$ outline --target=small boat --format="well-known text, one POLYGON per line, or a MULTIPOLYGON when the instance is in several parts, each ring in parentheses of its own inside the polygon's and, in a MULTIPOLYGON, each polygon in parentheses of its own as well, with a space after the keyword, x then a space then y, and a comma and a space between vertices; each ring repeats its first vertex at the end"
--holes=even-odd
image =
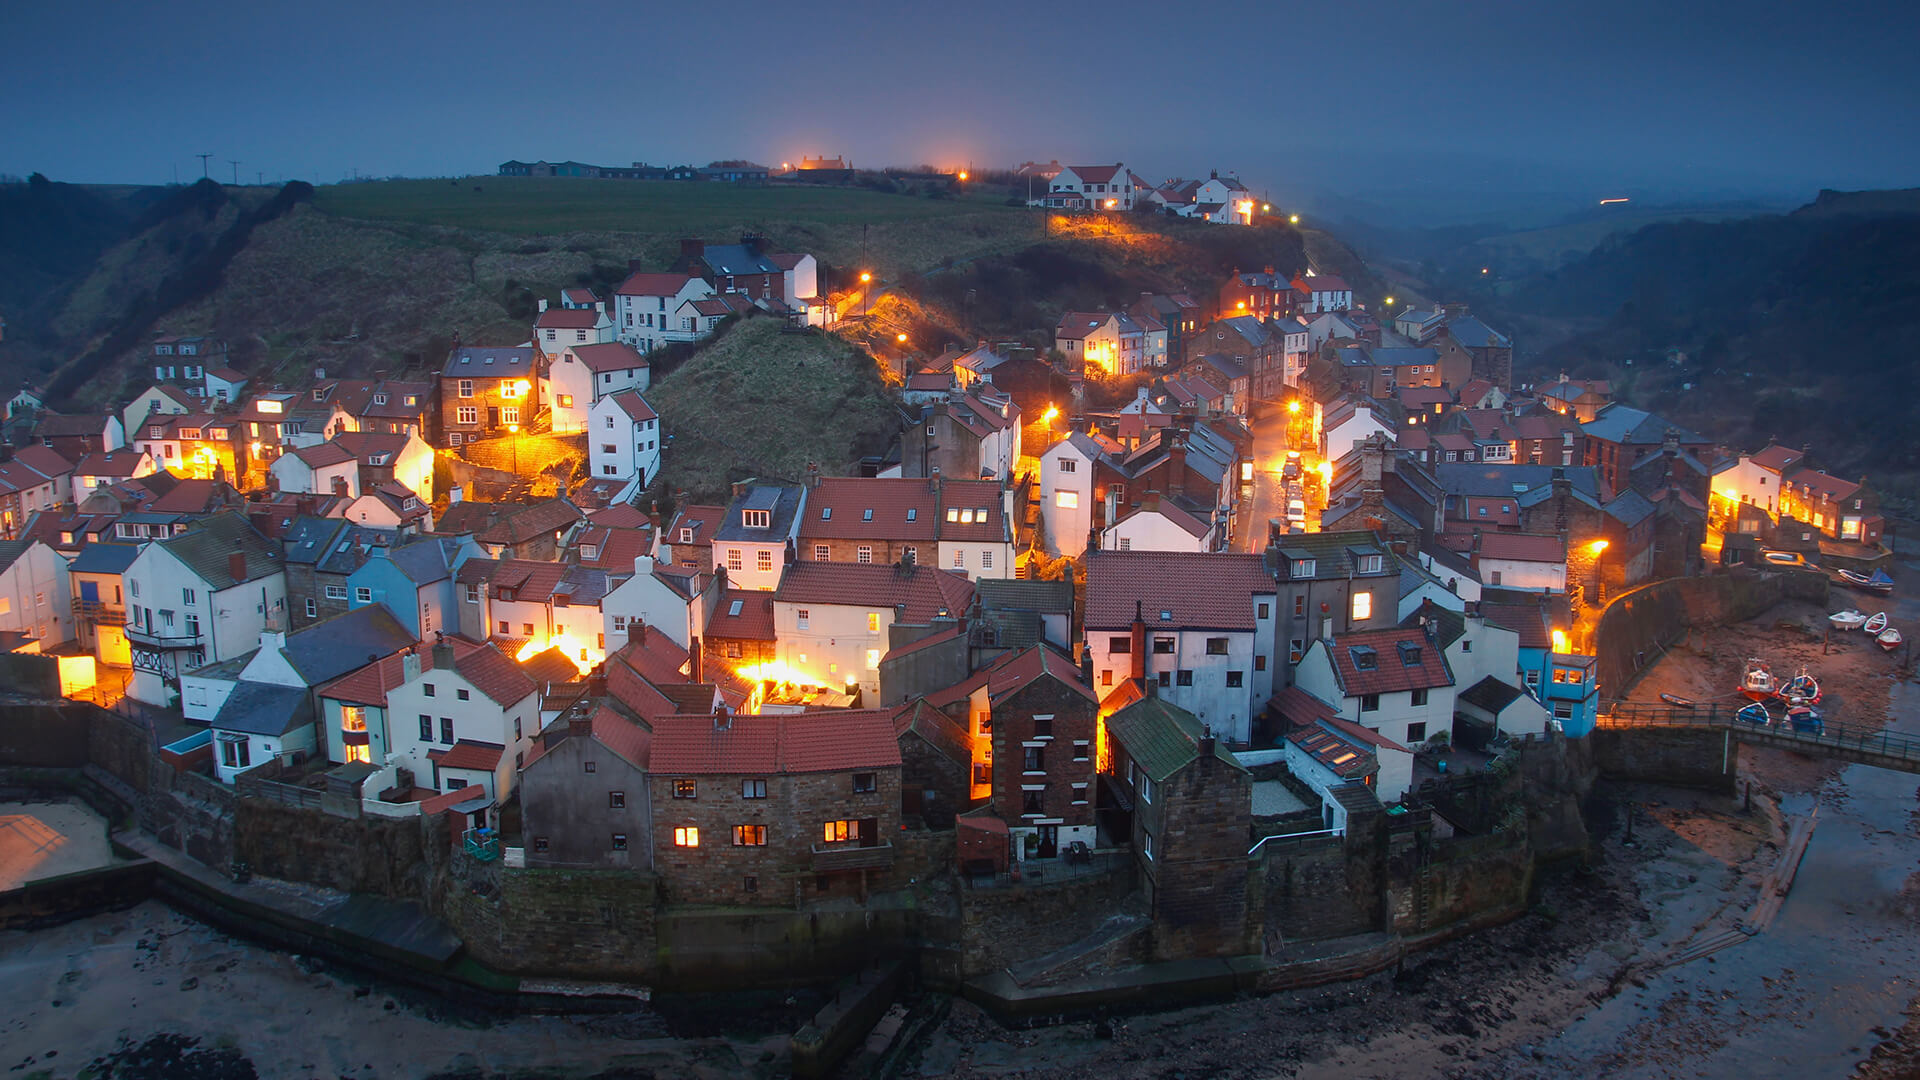
POLYGON ((1892 652, 1900 648, 1904 641, 1902 634, 1898 629, 1890 626, 1876 636, 1876 641, 1886 652, 1892 652))
POLYGON ((1756 701, 1740 709, 1736 714, 1736 719, 1746 723, 1764 727, 1771 726, 1772 719, 1765 706, 1756 701))
POLYGON ((1779 690, 1778 696, 1794 706, 1804 706, 1818 703, 1821 697, 1821 690, 1816 680, 1804 667, 1779 690))
POLYGON ((1866 634, 1876 636, 1888 628, 1889 618, 1886 612, 1879 612, 1868 618, 1861 628, 1866 634))
POLYGON ((1785 719, 1794 732, 1817 735, 1824 734, 1824 723, 1822 715, 1817 709, 1805 705, 1789 708, 1785 719))
POLYGON ((1759 658, 1749 658, 1746 662, 1746 668, 1742 678, 1741 693, 1755 701, 1759 701, 1774 695, 1776 687, 1774 678, 1767 663, 1759 658))
POLYGON ((1696 706, 1692 699, 1669 693, 1662 693, 1658 696, 1663 701, 1678 708, 1691 709, 1696 706))
POLYGON ((1872 575, 1868 575, 1845 569, 1841 569, 1836 572, 1847 584, 1860 591, 1878 595, 1890 595, 1894 585, 1893 579, 1881 569, 1876 569, 1872 575))
POLYGON ((1844 631, 1859 630, 1868 619, 1866 615, 1856 609, 1847 610, 1830 614, 1829 619, 1830 624, 1835 630, 1844 631))

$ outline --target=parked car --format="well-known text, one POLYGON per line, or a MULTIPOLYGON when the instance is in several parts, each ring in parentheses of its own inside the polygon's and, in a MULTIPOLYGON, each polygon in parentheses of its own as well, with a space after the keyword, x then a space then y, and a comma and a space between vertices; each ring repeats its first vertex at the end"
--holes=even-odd
POLYGON ((1282 472, 1283 479, 1290 481, 1300 479, 1302 472, 1302 465, 1300 452, 1295 450, 1287 452, 1283 465, 1282 472))
POLYGON ((1802 553, 1789 551, 1763 550, 1760 554, 1762 560, 1770 564, 1778 566, 1811 570, 1819 570, 1818 566, 1808 561, 1802 553))
POLYGON ((1289 501, 1286 510, 1286 516, 1289 522, 1305 522, 1307 515, 1305 500, 1295 498, 1289 501))

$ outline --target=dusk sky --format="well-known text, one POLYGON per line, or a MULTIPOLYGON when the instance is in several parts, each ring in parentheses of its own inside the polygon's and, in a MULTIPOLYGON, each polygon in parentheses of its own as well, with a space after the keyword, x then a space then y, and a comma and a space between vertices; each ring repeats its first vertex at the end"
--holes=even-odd
POLYGON ((1230 169, 1277 197, 1412 189, 1600 191, 1622 185, 1669 193, 1711 190, 1790 192, 1920 184, 1920 72, 1911 10, 1902 4, 1609 3, 1302 4, 1030 3, 643 4, 343 3, 325 5, 239 3, 10 5, 0 15, 0 172, 86 182, 162 182, 199 177, 198 152, 211 152, 214 176, 275 179, 487 173, 508 158, 668 164, 740 157, 773 164, 805 154, 845 154, 859 164, 1125 160, 1150 178, 1230 169))

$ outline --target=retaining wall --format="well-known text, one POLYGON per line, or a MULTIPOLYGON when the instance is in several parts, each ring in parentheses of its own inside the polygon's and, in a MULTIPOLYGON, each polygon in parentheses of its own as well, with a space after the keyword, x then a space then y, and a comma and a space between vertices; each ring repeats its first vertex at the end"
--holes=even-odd
POLYGON ((1793 570, 1761 571, 1739 569, 1728 573, 1705 577, 1676 578, 1650 583, 1615 597, 1602 614, 1596 629, 1597 678, 1605 696, 1623 698, 1636 676, 1666 648, 1682 638, 1690 627, 1723 625, 1750 619, 1788 599, 1825 603, 1831 586, 1823 574, 1793 570))

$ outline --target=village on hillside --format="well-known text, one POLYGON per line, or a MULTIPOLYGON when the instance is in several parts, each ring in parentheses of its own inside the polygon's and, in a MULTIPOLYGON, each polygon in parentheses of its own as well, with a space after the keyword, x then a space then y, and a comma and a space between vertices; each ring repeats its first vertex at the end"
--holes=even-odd
MULTIPOLYGON (((151 384, 112 413, 57 413, 29 386, 9 402, 0 470, 0 628, 5 651, 56 659, 63 693, 147 724, 163 761, 244 798, 329 798, 368 818, 441 820, 461 865, 644 873, 676 904, 793 908, 910 890, 932 875, 994 888, 1074 874, 1125 873, 1145 883, 1155 958, 1238 956, 1248 948, 1222 876, 1264 843, 1347 837, 1389 819, 1464 837, 1483 827, 1421 793, 1436 779, 1489 767, 1526 740, 1583 738, 1617 688, 1602 684, 1594 635, 1607 604, 1641 584, 1753 566, 1872 572, 1885 561, 1885 525, 1867 483, 1821 472, 1817 447, 1726 447, 1615 398, 1604 380, 1516 380, 1514 340, 1462 304, 1376 305, 1327 267, 1238 269, 1205 294, 1155 293, 1059 317, 1047 351, 1002 341, 894 342, 872 332, 869 278, 830 288, 815 257, 749 235, 685 239, 671 263, 640 265, 610 294, 572 287, 541 301, 522 338, 458 342, 428 370, 262 385, 213 337, 160 334, 146 348, 151 384), (887 452, 690 493, 671 484, 678 417, 657 407, 652 361, 752 320, 862 342, 894 398, 899 433, 887 452)), ((1160 210, 1242 229, 1285 222, 1231 175, 1150 183, 1121 164, 1034 167, 1031 208, 1067 219, 1160 210)), ((502 175, 619 176, 575 163, 508 163, 502 175)), ((767 169, 735 162, 706 179, 764 181, 767 169)), ((822 157, 787 173, 851 169, 822 157)))

